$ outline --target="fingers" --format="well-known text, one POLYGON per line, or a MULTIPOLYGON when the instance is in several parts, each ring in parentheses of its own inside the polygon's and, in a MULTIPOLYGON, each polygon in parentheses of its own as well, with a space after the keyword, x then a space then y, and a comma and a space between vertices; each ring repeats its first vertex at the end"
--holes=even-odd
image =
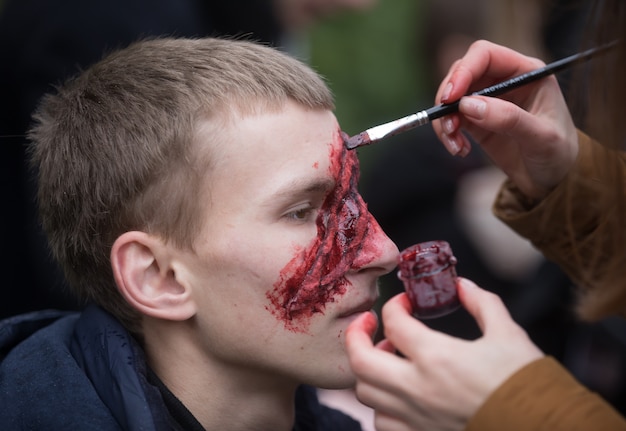
POLYGON ((464 132, 468 134, 486 150, 490 157, 494 158, 494 152, 510 150, 501 145, 501 140, 505 139, 511 142, 524 143, 523 148, 530 150, 536 149, 542 151, 546 150, 545 142, 559 142, 552 138, 559 125, 554 121, 546 121, 513 102, 498 98, 483 96, 465 96, 460 99, 458 113, 447 116, 433 123, 433 127, 446 149, 453 155, 466 156, 472 147, 464 132), (490 147, 488 137, 500 137, 500 141, 490 147))
POLYGON ((376 348, 390 353, 395 353, 396 351, 395 347, 389 340, 385 339, 383 339, 378 343, 376 344, 376 348))
POLYGON ((468 155, 471 150, 471 144, 467 137, 460 131, 450 134, 443 133, 440 136, 445 148, 448 150, 451 155, 455 156, 464 157, 468 155))
POLYGON ((394 417, 381 412, 376 411, 374 419, 374 426, 377 431, 415 431, 415 429, 408 424, 403 421, 399 420, 394 417))
POLYGON ((459 277, 457 286, 459 291, 459 297, 461 302, 468 312, 473 316, 481 330, 485 336, 488 332, 491 334, 503 330, 507 327, 507 322, 514 323, 508 311, 499 296, 496 295, 481 288, 471 281, 465 278, 459 277))
POLYGON ((456 155, 464 157, 471 151, 471 144, 463 134, 459 132, 461 125, 461 119, 459 114, 451 114, 444 117, 440 120, 435 121, 432 125, 444 146, 451 155, 456 155))
POLYGON ((452 65, 448 74, 439 87, 436 99, 438 103, 449 103, 458 100, 469 92, 478 90, 508 78, 513 77, 545 65, 542 61, 534 58, 528 57, 508 48, 484 40, 480 40, 472 44, 463 58, 452 65))
POLYGON ((346 331, 346 340, 348 338, 358 344, 364 344, 371 348, 372 342, 372 338, 378 326, 378 320, 376 314, 372 312, 368 312, 363 314, 353 321, 348 327, 346 331))
POLYGON ((374 421, 374 426, 377 431, 409 431, 419 429, 412 426, 409 416, 415 411, 415 406, 404 398, 404 396, 385 390, 380 390, 378 387, 359 381, 356 387, 356 396, 359 401, 375 410, 374 421))
MULTIPOLYGON (((508 48, 485 41, 478 41, 471 45, 464 57, 453 64, 447 75, 442 81, 436 95, 436 103, 449 103, 461 100, 465 105, 465 110, 460 107, 459 114, 452 114, 432 123, 433 127, 443 144, 450 154, 464 157, 471 151, 471 145, 467 137, 460 131, 469 121, 477 125, 481 124, 488 130, 498 133, 508 130, 507 125, 517 120, 516 116, 508 118, 498 109, 490 109, 491 113, 499 113, 498 117, 483 117, 486 106, 479 101, 471 100, 463 102, 465 95, 544 65, 542 61, 534 58, 525 56, 508 48), (494 119, 499 120, 494 123, 490 122, 494 119)), ((478 128, 474 128, 473 138, 480 142, 482 136, 476 136, 478 128)), ((532 134, 532 130, 519 130, 526 135, 532 134)))
POLYGON ((373 313, 365 313, 350 324, 346 331, 346 347, 351 367, 357 376, 364 381, 370 381, 377 384, 384 384, 385 380, 391 377, 380 372, 382 370, 390 370, 399 369, 402 359, 395 355, 395 349, 389 341, 384 341, 380 343, 375 348, 372 341, 372 337, 376 329, 377 319, 373 313))
MULTIPOLYGON (((483 142, 483 135, 490 133, 505 135, 519 142, 524 142, 537 140, 537 136, 543 136, 555 128, 537 118, 536 114, 531 114, 521 107, 514 103, 500 98, 481 96, 465 96, 460 99, 459 106, 459 113, 441 119, 441 124, 438 129, 441 134, 442 140, 447 148, 445 140, 460 140, 461 128, 468 130, 477 141, 483 142), (464 122, 459 118, 462 114, 464 122)), ((456 142, 457 146, 461 146, 460 142, 456 142)), ((553 76, 545 79, 554 79, 553 76)))
POLYGON ((394 345, 393 346, 404 355, 410 358, 415 358, 425 349, 443 345, 449 341, 451 337, 445 334, 432 330, 412 315, 412 308, 410 302, 406 293, 401 293, 388 300, 382 308, 382 317, 385 328, 385 338, 394 345))
MULTIPOLYGON (((442 139, 461 141, 466 138, 461 130, 461 126, 477 143, 478 141, 492 159, 498 159, 493 152, 512 151, 509 147, 504 147, 498 139, 491 149, 487 137, 492 136, 502 136, 509 140, 520 142, 533 142, 537 140, 538 132, 538 122, 535 117, 513 103, 502 99, 482 96, 466 96, 459 101, 459 115, 463 116, 463 126, 459 120, 457 129, 449 128, 448 135, 442 139)), ((504 169, 507 167, 499 166, 504 169)))
POLYGON ((459 112, 463 114, 467 120, 483 129, 492 132, 503 134, 507 134, 519 141, 531 140, 547 132, 555 127, 547 128, 544 122, 538 120, 537 116, 528 112, 511 102, 501 99, 482 96, 468 96, 462 98, 459 104, 459 112))
MULTIPOLYGON (((578 152, 578 143, 575 126, 572 120, 555 78, 547 77, 535 89, 525 88, 533 102, 525 101, 521 106, 517 106, 521 99, 513 103, 497 98, 471 96, 462 98, 459 105, 459 112, 464 118, 463 128, 478 142, 489 157, 527 196, 541 198, 562 180, 576 160, 578 152)), ((459 130, 453 132, 448 139, 454 139, 463 132, 459 130)))

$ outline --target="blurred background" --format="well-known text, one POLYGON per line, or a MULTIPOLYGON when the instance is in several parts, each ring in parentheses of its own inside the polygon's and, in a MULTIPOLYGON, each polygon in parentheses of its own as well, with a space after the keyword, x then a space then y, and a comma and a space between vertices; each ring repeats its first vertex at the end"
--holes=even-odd
MULTIPOLYGON (((346 13, 320 22, 312 29, 309 40, 309 63, 326 78, 336 97, 337 115, 344 131, 352 135, 376 124, 394 119, 422 108, 417 102, 432 103, 433 95, 426 76, 428 66, 421 60, 424 56, 423 47, 418 40, 419 30, 426 21, 423 13, 425 1, 415 0, 378 1, 371 10, 358 13, 346 13)), ((367 164, 377 150, 373 146, 371 151, 361 153, 362 163, 367 164)))
MULTIPOLYGON (((432 106, 437 86, 452 61, 462 55, 472 41, 483 37, 548 61, 575 53, 590 3, 586 0, 237 0, 169 0, 112 0, 106 3, 81 0, 0 0, 0 146, 0 194, 4 202, 0 226, 3 248, 0 260, 5 281, 0 302, 0 317, 42 308, 77 308, 81 305, 67 295, 62 276, 49 258, 34 215, 33 187, 23 161, 24 134, 30 112, 43 92, 51 90, 53 84, 98 59, 104 51, 149 34, 207 35, 214 34, 246 35, 280 47, 307 62, 325 78, 336 97, 336 114, 344 131, 350 135, 432 106), (199 18, 198 8, 208 13, 205 22, 199 18), (306 9, 293 10, 295 4, 304 4, 306 9)), ((611 319, 595 324, 580 324, 571 312, 572 284, 556 267, 543 259, 530 245, 513 234, 490 214, 490 206, 502 177, 476 147, 465 159, 448 156, 428 125, 358 150, 361 163, 361 192, 375 217, 401 249, 428 240, 447 240, 458 258, 457 273, 502 296, 512 314, 541 348, 561 361, 583 382, 626 413, 626 330, 622 320, 611 319)), ((447 317, 427 322, 434 328, 468 339, 481 335, 472 320, 462 309, 447 317)), ((381 280, 381 302, 404 289, 393 273, 381 280)), ((568 91, 568 73, 559 75, 560 84, 568 91)))

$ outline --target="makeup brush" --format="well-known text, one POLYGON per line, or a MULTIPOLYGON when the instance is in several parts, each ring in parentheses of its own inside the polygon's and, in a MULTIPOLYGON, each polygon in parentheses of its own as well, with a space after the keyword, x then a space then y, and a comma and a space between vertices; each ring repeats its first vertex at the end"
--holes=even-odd
MULTIPOLYGON (((436 119, 458 111, 459 101, 446 104, 442 104, 390 122, 370 128, 356 135, 344 139, 345 146, 349 149, 371 144, 380 140, 429 123, 436 119)), ((565 69, 582 62, 586 61, 599 54, 604 53, 616 46, 618 41, 613 42, 578 53, 556 61, 542 67, 470 94, 472 95, 487 96, 497 96, 509 91, 565 69)))

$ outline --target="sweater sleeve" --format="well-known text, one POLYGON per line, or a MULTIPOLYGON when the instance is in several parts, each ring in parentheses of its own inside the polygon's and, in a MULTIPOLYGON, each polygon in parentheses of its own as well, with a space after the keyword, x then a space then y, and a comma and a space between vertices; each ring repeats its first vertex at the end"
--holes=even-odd
MULTIPOLYGON (((575 166, 565 179, 540 202, 532 202, 509 180, 505 181, 498 194, 493 206, 493 212, 497 217, 520 235, 526 238, 550 260, 559 265, 572 281, 581 286, 585 284, 581 270, 586 268, 582 261, 596 252, 603 249, 608 239, 596 235, 597 228, 606 222, 607 213, 596 204, 598 196, 606 191, 608 179, 606 172, 597 162, 599 153, 609 151, 604 147, 579 131, 579 153, 575 166), (573 244, 579 245, 576 254, 573 244)), ((626 172, 626 153, 615 153, 621 160, 623 168, 626 172)), ((598 267, 597 271, 602 271, 603 267, 598 267)))
POLYGON ((465 431, 531 431, 586 431, 593 430, 621 431, 626 430, 626 420, 609 404, 600 397, 583 386, 553 358, 545 357, 527 365, 512 376, 490 396, 468 423, 465 431))

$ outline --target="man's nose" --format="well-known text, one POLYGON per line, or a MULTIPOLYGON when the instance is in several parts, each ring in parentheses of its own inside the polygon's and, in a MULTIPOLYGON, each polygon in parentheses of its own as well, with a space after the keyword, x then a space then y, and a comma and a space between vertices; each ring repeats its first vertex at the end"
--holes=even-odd
POLYGON ((359 262, 355 262, 354 266, 361 269, 376 270, 380 276, 390 272, 397 266, 399 254, 399 250, 397 246, 387 235, 372 215, 368 212, 370 220, 370 228, 364 242, 361 255, 358 259, 359 262))

